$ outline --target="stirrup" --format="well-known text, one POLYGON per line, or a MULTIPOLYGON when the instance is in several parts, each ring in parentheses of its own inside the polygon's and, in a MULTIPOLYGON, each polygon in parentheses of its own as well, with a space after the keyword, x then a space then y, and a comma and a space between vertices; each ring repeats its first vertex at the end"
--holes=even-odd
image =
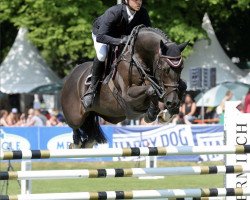
POLYGON ((97 88, 97 87, 99 83, 99 81, 96 81, 98 82, 94 85, 90 85, 89 87, 85 93, 81 98, 82 99, 80 99, 82 103, 85 108, 89 108, 93 105, 95 96, 97 91, 96 92, 97 88), (84 102, 86 102, 85 98, 89 98, 89 99, 91 102, 90 101, 89 105, 84 102))

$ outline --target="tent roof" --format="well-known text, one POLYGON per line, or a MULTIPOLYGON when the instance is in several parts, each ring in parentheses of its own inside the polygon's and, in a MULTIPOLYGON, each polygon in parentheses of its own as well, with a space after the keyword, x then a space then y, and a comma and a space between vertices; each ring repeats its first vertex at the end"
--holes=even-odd
POLYGON ((239 82, 240 82, 250 85, 250 71, 246 76, 240 79, 239 82))
POLYGON ((39 86, 51 84, 62 84, 61 80, 47 65, 44 60, 39 54, 37 49, 27 38, 27 30, 24 28, 20 28, 14 43, 9 52, 7 56, 3 62, 0 67, 0 91, 6 93, 28 93, 39 86))
POLYGON ((219 83, 236 81, 244 75, 242 70, 237 67, 230 59, 226 54, 222 48, 216 36, 210 20, 207 14, 205 14, 203 20, 202 28, 206 31, 210 41, 205 39, 197 41, 194 45, 193 53, 184 61, 184 68, 182 74, 182 78, 187 81, 188 89, 190 89, 190 81, 189 72, 190 68, 194 67, 211 68, 216 67, 216 83, 219 84, 219 83))

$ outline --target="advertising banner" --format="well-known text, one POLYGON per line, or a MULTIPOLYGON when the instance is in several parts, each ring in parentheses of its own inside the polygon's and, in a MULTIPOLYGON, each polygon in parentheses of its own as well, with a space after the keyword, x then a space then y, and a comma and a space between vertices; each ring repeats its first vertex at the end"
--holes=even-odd
MULTIPOLYGON (((223 143, 223 126, 217 125, 208 125, 204 126, 192 125, 179 125, 167 124, 169 125, 155 126, 101 126, 108 140, 107 144, 94 146, 94 148, 115 148, 138 147, 185 146, 203 145, 201 146, 222 145, 223 143)), ((72 140, 72 129, 66 126, 64 127, 0 127, 0 143, 1 150, 26 150, 24 149, 41 150, 45 149, 54 150, 67 149, 72 140)), ((191 155, 189 156, 170 156, 160 157, 164 159, 182 161, 196 161, 219 160, 223 159, 218 155, 201 156, 195 155, 191 155)), ((111 158, 90 158, 82 160, 96 161, 111 160, 113 159, 111 158)), ((124 161, 137 159, 145 159, 140 157, 138 158, 114 158, 113 160, 122 160, 124 161)), ((65 160, 61 159, 59 160, 63 161, 65 160)), ((71 161, 73 159, 67 159, 71 161)))
MULTIPOLYGON (((235 102, 229 101, 231 102, 226 102, 225 107, 225 118, 224 122, 225 122, 224 126, 226 139, 226 145, 230 146, 237 145, 250 145, 250 113, 243 113, 238 110, 237 107, 241 102, 239 101, 233 101, 235 102)), ((250 173, 240 173, 236 174, 226 174, 226 187, 235 188, 245 188, 249 187, 250 179, 250 173)), ((250 166, 250 154, 232 154, 230 155, 226 155, 226 165, 235 165, 250 166)), ((226 199, 233 200, 239 199, 243 200, 250 199, 250 197, 229 197, 226 199)))

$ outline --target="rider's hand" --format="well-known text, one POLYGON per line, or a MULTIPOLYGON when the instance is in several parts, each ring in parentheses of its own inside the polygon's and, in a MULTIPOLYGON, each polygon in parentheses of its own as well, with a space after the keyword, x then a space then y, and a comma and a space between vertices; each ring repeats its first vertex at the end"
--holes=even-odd
POLYGON ((129 38, 128 36, 124 36, 121 40, 120 43, 121 45, 125 45, 127 42, 129 38))

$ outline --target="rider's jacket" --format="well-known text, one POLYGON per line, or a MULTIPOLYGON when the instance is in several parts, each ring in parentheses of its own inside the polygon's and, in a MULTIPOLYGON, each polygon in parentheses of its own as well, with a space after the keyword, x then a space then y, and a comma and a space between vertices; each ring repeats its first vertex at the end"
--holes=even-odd
POLYGON ((141 9, 135 13, 134 17, 130 23, 129 24, 128 16, 126 8, 126 5, 122 4, 118 4, 106 10, 106 12, 95 20, 93 24, 93 28, 92 33, 97 36, 96 37, 97 42, 107 44, 119 45, 119 44, 121 40, 120 38, 125 35, 129 35, 134 27, 138 25, 143 24, 148 27, 151 25, 150 19, 148 13, 145 8, 141 7, 141 9))

